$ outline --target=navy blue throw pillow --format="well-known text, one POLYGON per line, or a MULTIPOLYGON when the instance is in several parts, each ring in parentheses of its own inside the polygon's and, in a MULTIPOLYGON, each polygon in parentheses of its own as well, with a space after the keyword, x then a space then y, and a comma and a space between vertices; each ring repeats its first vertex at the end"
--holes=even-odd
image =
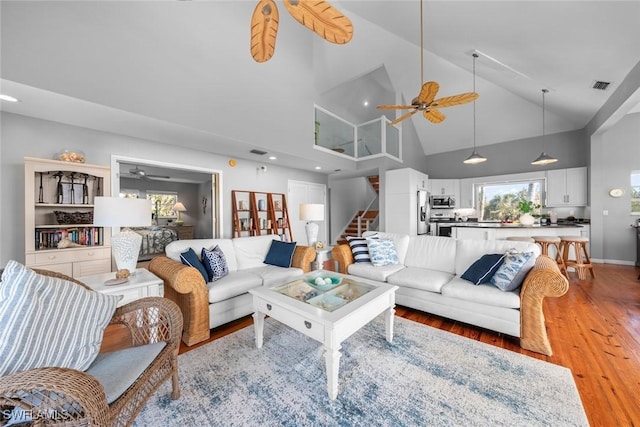
POLYGON ((188 250, 180 254, 180 258, 182 263, 189 266, 196 268, 201 274, 206 282, 210 281, 209 280, 208 273, 195 252, 191 247, 188 250))
POLYGON ((270 247, 269 251, 264 261, 264 263, 272 265, 277 266, 288 268, 291 266, 292 260, 296 245, 296 242, 284 242, 277 240, 273 240, 270 247))
POLYGON ((486 254, 474 262, 461 276, 462 279, 469 281, 477 285, 485 283, 489 283, 493 276, 504 261, 504 254, 486 254))

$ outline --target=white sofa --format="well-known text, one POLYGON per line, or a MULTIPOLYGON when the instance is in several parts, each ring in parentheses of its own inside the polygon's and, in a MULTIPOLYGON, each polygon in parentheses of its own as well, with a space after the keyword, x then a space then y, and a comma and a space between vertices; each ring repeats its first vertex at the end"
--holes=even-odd
POLYGON ((397 285, 396 302, 401 305, 521 338, 521 346, 546 354, 552 354, 547 338, 542 310, 542 299, 546 296, 561 296, 568 290, 568 281, 560 272, 555 261, 547 257, 540 257, 540 247, 534 243, 500 240, 459 240, 447 237, 429 236, 412 236, 379 232, 366 232, 365 237, 375 234, 380 238, 393 240, 398 254, 399 264, 380 267, 374 266, 370 263, 355 263, 348 245, 339 245, 333 249, 333 258, 338 262, 341 272, 356 276, 397 285), (502 253, 512 248, 525 252, 534 252, 537 258, 535 267, 529 272, 522 287, 510 292, 504 292, 490 284, 476 285, 459 277, 483 254, 502 253))
POLYGON ((253 288, 261 286, 270 286, 292 280, 308 271, 316 254, 314 249, 304 246, 296 246, 291 268, 286 268, 265 264, 264 261, 273 240, 280 239, 277 235, 258 236, 227 239, 205 239, 177 240, 166 246, 166 256, 155 257, 149 265, 149 270, 164 280, 164 296, 177 303, 183 313, 184 323, 183 342, 189 346, 209 338, 210 329, 247 315, 253 313, 252 299, 248 291, 253 288), (213 249, 217 244, 225 255, 229 271, 228 275, 214 282, 205 283, 203 276, 194 268, 181 264, 180 254, 191 248, 200 256, 202 248, 213 249))

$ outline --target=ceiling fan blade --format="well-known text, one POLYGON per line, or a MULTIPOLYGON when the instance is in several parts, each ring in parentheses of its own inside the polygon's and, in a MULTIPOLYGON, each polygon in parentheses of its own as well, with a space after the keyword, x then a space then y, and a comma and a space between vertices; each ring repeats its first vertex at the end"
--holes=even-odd
POLYGON ((353 26, 350 20, 339 11, 325 1, 311 0, 283 0, 286 8, 289 12, 297 21, 328 41, 337 44, 343 44, 350 41, 353 35, 353 26))
POLYGON ((434 99, 439 89, 439 83, 432 81, 428 82, 425 82, 422 86, 420 93, 417 98, 418 103, 427 104, 431 103, 434 99))
POLYGON ((465 93, 456 95, 442 98, 435 100, 431 105, 439 108, 452 106, 459 105, 471 102, 477 99, 480 96, 476 93, 472 92, 465 93))
POLYGON ((251 41, 250 49, 253 59, 257 62, 265 62, 271 58, 274 54, 279 21, 279 13, 274 0, 260 0, 256 6, 252 16, 251 25, 251 41))
POLYGON ((400 117, 390 122, 389 121, 389 125, 394 125, 400 122, 401 121, 406 119, 415 114, 415 113, 419 110, 415 109, 413 111, 406 113, 400 117))
POLYGON ((382 109, 390 110, 403 109, 412 109, 416 107, 412 105, 380 105, 375 108, 382 109))
POLYGON ((446 118, 444 114, 438 110, 434 108, 430 107, 429 109, 424 111, 423 114, 426 119, 435 124, 441 123, 446 118))

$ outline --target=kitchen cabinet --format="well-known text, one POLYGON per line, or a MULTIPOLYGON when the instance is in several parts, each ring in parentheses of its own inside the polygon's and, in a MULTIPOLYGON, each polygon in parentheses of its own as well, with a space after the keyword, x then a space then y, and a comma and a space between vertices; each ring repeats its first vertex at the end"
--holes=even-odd
POLYGON ((574 168, 553 170, 546 171, 547 185, 547 198, 546 207, 575 206, 585 206, 588 204, 587 187, 587 167, 574 168))
POLYGON ((456 179, 430 179, 429 182, 429 189, 432 195, 449 195, 458 196, 460 191, 459 190, 460 180, 456 179))
POLYGON ((110 196, 110 167, 75 162, 33 158, 26 157, 24 166, 25 178, 25 266, 54 271, 74 277, 111 272, 110 228, 93 226, 94 196, 110 196))
POLYGON ((384 223, 384 231, 388 232, 415 235, 417 234, 418 189, 428 189, 428 176, 421 172, 407 168, 387 171, 385 175, 385 184, 384 223))
POLYGON ((459 200, 455 200, 459 208, 470 209, 474 207, 474 178, 469 178, 465 179, 460 179, 460 195, 459 200))
POLYGON ((414 192, 420 189, 429 189, 428 175, 416 170, 408 168, 401 169, 398 169, 386 171, 385 176, 385 194, 398 194, 407 193, 410 191, 414 192))

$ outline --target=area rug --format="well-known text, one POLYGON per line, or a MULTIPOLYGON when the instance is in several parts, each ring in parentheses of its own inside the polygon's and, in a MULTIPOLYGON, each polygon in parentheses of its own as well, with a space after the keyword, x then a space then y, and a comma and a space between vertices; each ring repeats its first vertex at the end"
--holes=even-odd
POLYGON ((270 318, 265 321, 263 349, 255 348, 253 326, 248 327, 179 356, 179 372, 182 395, 179 400, 171 401, 169 383, 165 384, 150 400, 136 420, 135 426, 436 426, 589 426, 570 370, 562 367, 475 341, 404 319, 396 316, 393 343, 385 341, 383 319, 379 317, 343 342, 341 351, 338 398, 332 402, 328 397, 322 345, 270 318))

